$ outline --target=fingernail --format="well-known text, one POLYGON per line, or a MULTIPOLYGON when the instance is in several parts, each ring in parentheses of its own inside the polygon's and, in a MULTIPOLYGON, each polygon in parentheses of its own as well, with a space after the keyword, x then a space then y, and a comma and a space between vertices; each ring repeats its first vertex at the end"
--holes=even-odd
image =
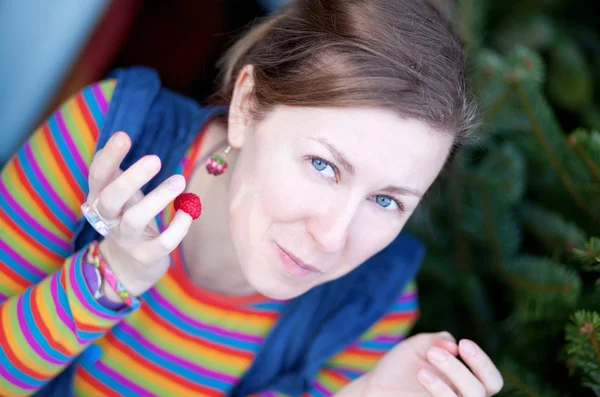
POLYGON ((468 340, 461 340, 459 344, 462 350, 464 350, 468 355, 473 356, 477 353, 477 349, 476 345, 472 342, 468 340))
POLYGON ((440 362, 444 361, 446 358, 446 352, 442 349, 437 347, 433 347, 429 349, 428 354, 431 359, 440 362))
POLYGON ((113 139, 113 143, 115 147, 115 148, 119 149, 124 147, 125 145, 125 139, 119 134, 117 134, 113 139))
POLYGON ((432 384, 436 381, 436 376, 430 371, 426 369, 422 369, 419 373, 418 376, 420 380, 424 383, 428 384, 432 384))
POLYGON ((158 165, 157 157, 153 155, 145 158, 142 165, 150 171, 154 170, 158 165))
POLYGON ((173 176, 168 182, 168 187, 172 189, 173 190, 177 190, 181 188, 184 182, 182 177, 180 176, 173 176))

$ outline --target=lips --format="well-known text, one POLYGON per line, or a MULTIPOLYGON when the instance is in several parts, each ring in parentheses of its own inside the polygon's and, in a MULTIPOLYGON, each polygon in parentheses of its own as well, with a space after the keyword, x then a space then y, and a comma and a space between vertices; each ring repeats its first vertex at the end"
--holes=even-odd
POLYGON ((305 263, 289 252, 285 250, 282 248, 283 251, 295 261, 298 265, 299 266, 307 270, 318 273, 322 273, 318 269, 312 266, 305 263))
POLYGON ((289 269, 291 271, 298 274, 319 273, 323 273, 315 267, 304 262, 296 256, 283 248, 277 244, 276 244, 279 249, 283 253, 282 262, 289 268, 291 265, 297 267, 297 269, 289 269), (291 259, 292 264, 289 263, 291 259))

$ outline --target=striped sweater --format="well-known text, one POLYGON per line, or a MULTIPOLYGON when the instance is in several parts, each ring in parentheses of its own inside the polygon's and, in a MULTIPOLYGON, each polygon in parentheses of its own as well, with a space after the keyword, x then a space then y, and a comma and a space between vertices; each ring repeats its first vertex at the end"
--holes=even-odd
MULTIPOLYGON (((0 396, 9 397, 31 395, 75 359, 75 392, 77 396, 223 396, 232 388, 249 367, 266 336, 277 320, 284 303, 261 296, 229 297, 201 289, 188 279, 183 268, 179 248, 172 255, 173 265, 164 277, 144 295, 141 309, 113 311, 97 303, 88 287, 82 273, 83 250, 73 253, 70 242, 86 196, 88 171, 116 82, 107 80, 87 87, 69 99, 43 123, 5 166, 0 175, 0 396)), ((384 353, 407 335, 418 316, 416 285, 413 281, 399 295, 393 307, 359 339, 328 361, 313 381, 309 396, 329 396, 370 369, 384 353)), ((196 163, 203 135, 199 134, 180 163, 178 172, 188 176, 196 163)), ((170 205, 159 217, 162 229, 174 215, 170 205)), ((257 396, 282 396, 275 392, 266 390, 257 396)))

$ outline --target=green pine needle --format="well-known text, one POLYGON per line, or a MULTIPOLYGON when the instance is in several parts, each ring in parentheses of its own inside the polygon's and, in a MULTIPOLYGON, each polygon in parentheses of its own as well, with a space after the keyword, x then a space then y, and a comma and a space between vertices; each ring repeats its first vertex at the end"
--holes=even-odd
POLYGON ((475 174, 482 183, 486 183, 494 196, 495 201, 503 208, 510 208, 521 201, 523 197, 525 189, 525 160, 520 150, 512 144, 506 143, 491 151, 480 164, 475 174))
POLYGON ((573 250, 574 255, 577 260, 582 263, 584 270, 591 271, 596 271, 600 272, 600 238, 596 237, 592 237, 591 239, 584 244, 583 248, 577 248, 573 250))
POLYGON ((527 18, 511 18, 506 20, 495 36, 494 42, 504 51, 509 51, 516 46, 525 46, 537 51, 544 50, 551 46, 555 39, 557 33, 557 29, 553 20, 549 16, 540 13, 527 18))
POLYGON ((510 91, 505 79, 508 67, 505 61, 501 58, 499 54, 489 50, 481 50, 474 61, 474 69, 471 81, 477 92, 482 109, 485 124, 494 119, 497 115, 509 102, 510 91))
POLYGON ((520 214, 524 224, 528 231, 532 233, 544 246, 548 252, 553 254, 566 252, 570 253, 578 246, 583 245, 586 237, 585 232, 575 224, 564 219, 562 215, 548 210, 538 205, 531 203, 524 203, 520 209, 520 214))
POLYGON ((593 96, 593 78, 583 50, 573 39, 563 36, 555 43, 551 51, 548 84, 548 93, 553 102, 562 108, 571 111, 577 111, 583 108, 592 102, 593 96))
POLYGON ((580 159, 585 165, 593 177, 596 183, 600 183, 600 133, 597 131, 588 132, 583 129, 578 129, 571 134, 568 141, 573 148, 580 159))
POLYGON ((510 70, 506 77, 508 82, 512 84, 517 83, 525 83, 539 89, 544 81, 546 70, 543 61, 539 54, 523 46, 516 46, 514 50, 509 54, 508 61, 510 70))
POLYGON ((590 205, 588 200, 577 188, 576 182, 585 181, 589 176, 589 172, 585 169, 572 150, 566 143, 565 137, 552 109, 542 94, 540 85, 542 73, 541 61, 538 55, 524 48, 517 48, 511 57, 511 64, 514 70, 506 77, 514 88, 523 108, 531 122, 533 135, 538 143, 540 151, 544 154, 546 159, 559 176, 564 189, 568 192, 578 206, 594 218, 600 220, 600 215, 595 210, 595 205, 590 205))
POLYGON ((583 385, 590 388, 596 392, 600 391, 600 316, 597 312, 585 311, 577 311, 571 318, 569 323, 566 327, 566 339, 567 343, 566 350, 569 357, 569 363, 582 373, 584 381, 583 385))
POLYGON ((459 0, 458 5, 459 14, 456 20, 457 30, 465 45, 468 54, 472 54, 480 47, 481 43, 487 1, 483 0, 459 0))
POLYGON ((581 292, 581 280, 578 273, 562 264, 558 263, 547 258, 528 255, 523 255, 507 263, 507 277, 509 284, 513 289, 514 296, 518 316, 524 319, 532 319, 555 318, 559 317, 567 311, 572 310, 577 302, 581 292))

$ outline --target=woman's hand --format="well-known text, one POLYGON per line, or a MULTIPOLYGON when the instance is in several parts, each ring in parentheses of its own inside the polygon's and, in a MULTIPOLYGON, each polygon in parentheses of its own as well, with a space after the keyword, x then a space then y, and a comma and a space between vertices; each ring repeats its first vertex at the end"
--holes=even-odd
POLYGON ((468 340, 463 340, 457 345, 455 339, 447 332, 431 334, 418 334, 399 343, 381 359, 373 370, 348 386, 340 392, 339 397, 480 397, 492 396, 502 390, 503 382, 501 374, 488 356, 474 343, 468 340), (459 360, 458 355, 465 363, 459 360))
MULTIPOLYGON (((113 135, 104 148, 98 151, 90 165, 89 180, 89 194, 87 201, 90 205, 99 197, 98 210, 103 217, 110 219, 122 216, 121 222, 111 230, 107 237, 100 244, 100 251, 118 279, 131 294, 138 296, 153 286, 166 272, 170 263, 169 254, 176 248, 186 235, 193 219, 182 211, 178 211, 167 229, 161 235, 154 218, 185 189, 185 179, 179 174, 170 177, 146 196, 139 190, 158 173, 161 166, 160 159, 155 155, 144 156, 124 172, 118 168, 129 150, 131 142, 127 134, 120 132, 113 135)), ((108 298, 116 302, 122 301, 109 287, 104 292, 108 298)))

